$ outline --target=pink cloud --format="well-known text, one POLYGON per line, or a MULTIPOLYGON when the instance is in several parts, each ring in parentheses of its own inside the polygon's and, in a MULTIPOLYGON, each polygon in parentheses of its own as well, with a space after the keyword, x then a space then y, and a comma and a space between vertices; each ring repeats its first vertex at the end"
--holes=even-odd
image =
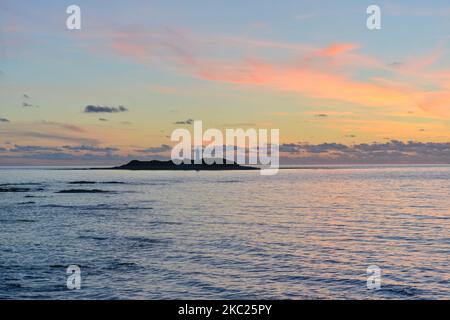
POLYGON ((441 114, 445 116, 449 114, 447 104, 448 96, 442 88, 449 88, 448 73, 442 72, 438 73, 428 70, 442 57, 442 50, 435 50, 428 56, 410 59, 401 65, 391 67, 375 58, 359 53, 357 44, 347 43, 336 43, 324 48, 318 48, 305 44, 279 42, 261 39, 255 39, 238 36, 201 36, 182 30, 165 29, 159 32, 123 31, 111 34, 111 48, 115 52, 140 63, 165 62, 183 72, 204 80, 244 85, 259 86, 269 90, 297 92, 305 97, 325 99, 376 107, 393 107, 405 110, 415 106, 427 111, 441 114), (391 73, 387 78, 378 77, 362 80, 355 76, 363 70, 382 71, 391 73), (433 93, 421 88, 425 84, 431 84, 438 87, 433 93), (282 53, 287 58, 276 58, 272 53, 267 53, 267 49, 282 53))
POLYGON ((357 46, 353 44, 347 43, 339 43, 331 45, 330 46, 326 48, 319 51, 318 52, 318 56, 330 57, 334 56, 351 51, 357 48, 357 46))
POLYGON ((282 66, 253 61, 246 61, 242 63, 234 65, 211 65, 207 70, 198 74, 199 77, 209 80, 250 85, 258 85, 277 90, 297 92, 305 96, 313 98, 330 99, 370 106, 396 106, 409 105, 412 103, 411 96, 412 92, 406 92, 375 83, 367 83, 353 80, 345 76, 330 72, 302 67, 298 68, 290 66, 282 66))

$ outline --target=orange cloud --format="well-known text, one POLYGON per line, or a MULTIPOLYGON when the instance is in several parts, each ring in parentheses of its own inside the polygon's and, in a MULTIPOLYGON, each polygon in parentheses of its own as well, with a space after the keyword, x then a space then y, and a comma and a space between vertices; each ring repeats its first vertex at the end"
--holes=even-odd
POLYGON ((423 110, 435 114, 446 115, 450 115, 450 93, 446 92, 432 92, 424 95, 423 99, 419 103, 419 107, 423 110))
POLYGON ((318 56, 330 57, 334 56, 354 50, 357 46, 353 44, 345 43, 337 43, 339 44, 334 44, 326 48, 319 51, 318 52, 318 56))
POLYGON ((438 50, 423 58, 406 59, 404 64, 390 66, 372 57, 355 52, 359 45, 348 43, 336 43, 320 50, 309 45, 277 42, 239 37, 223 37, 199 36, 183 31, 165 30, 160 33, 156 32, 122 32, 115 36, 111 46, 115 51, 138 61, 148 63, 151 56, 174 64, 184 72, 205 80, 245 85, 259 86, 274 90, 297 92, 306 97, 332 100, 374 107, 391 107, 405 111, 415 107, 447 117, 450 113, 447 106, 450 99, 446 93, 449 87, 448 72, 435 72, 428 70, 442 57, 442 50, 438 50), (361 71, 381 72, 389 74, 383 78, 379 76, 365 79, 358 77, 361 71), (282 62, 274 61, 274 57, 266 52, 274 49, 286 55, 282 62), (223 58, 222 50, 232 50, 239 55, 225 55, 229 58, 223 58), (435 87, 434 91, 422 89, 431 85, 435 87), (250 51, 250 58, 242 55, 250 51))
POLYGON ((413 92, 403 91, 391 88, 387 86, 374 83, 366 83, 353 80, 347 77, 330 72, 303 67, 299 68, 288 66, 277 66, 261 62, 247 61, 237 65, 212 65, 204 71, 200 72, 198 76, 205 79, 209 80, 252 85, 260 85, 278 90, 298 92, 308 97, 315 98, 330 99, 370 106, 410 106, 413 102, 412 97, 416 94, 413 92))

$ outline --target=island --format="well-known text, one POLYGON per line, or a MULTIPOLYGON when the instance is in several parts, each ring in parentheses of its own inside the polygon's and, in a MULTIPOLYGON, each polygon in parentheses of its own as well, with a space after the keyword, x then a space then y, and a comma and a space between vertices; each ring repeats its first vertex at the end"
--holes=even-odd
POLYGON ((179 170, 202 171, 210 171, 233 170, 259 170, 259 168, 248 166, 240 165, 234 162, 232 163, 226 163, 226 159, 222 159, 223 164, 217 163, 219 161, 216 161, 212 164, 207 164, 203 158, 201 164, 196 164, 191 160, 187 160, 182 163, 178 165, 172 162, 171 160, 165 161, 156 160, 146 161, 133 160, 128 163, 127 164, 111 168, 104 168, 102 169, 117 170, 179 170))

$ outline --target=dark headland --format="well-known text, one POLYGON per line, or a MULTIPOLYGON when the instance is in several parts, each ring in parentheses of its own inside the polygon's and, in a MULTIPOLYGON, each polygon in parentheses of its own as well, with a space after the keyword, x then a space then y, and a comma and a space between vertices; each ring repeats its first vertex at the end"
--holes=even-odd
POLYGON ((204 171, 209 171, 232 170, 259 170, 259 168, 247 166, 243 166, 236 163, 226 163, 225 159, 221 162, 224 164, 216 163, 219 161, 216 161, 212 164, 207 164, 204 159, 203 159, 201 164, 194 164, 192 160, 188 160, 178 165, 172 162, 171 160, 167 161, 154 160, 150 161, 145 161, 133 160, 128 163, 127 164, 111 168, 106 168, 112 170, 181 170, 204 171))

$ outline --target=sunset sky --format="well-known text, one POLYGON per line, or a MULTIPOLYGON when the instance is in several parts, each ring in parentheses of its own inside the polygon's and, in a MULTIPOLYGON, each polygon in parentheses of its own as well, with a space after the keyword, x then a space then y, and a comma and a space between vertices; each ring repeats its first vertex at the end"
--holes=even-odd
POLYGON ((343 162, 354 156, 357 162, 378 157, 373 151, 383 152, 376 162, 395 162, 400 153, 415 155, 418 162, 441 162, 450 157, 450 28, 450 4, 446 1, 303 1, 205 1, 44 1, 0 0, 0 164, 107 164, 133 158, 163 158, 174 143, 170 141, 170 132, 179 127, 190 128, 190 119, 201 120, 207 128, 279 128, 283 157, 308 158, 305 163, 337 156, 343 162), (368 30, 366 8, 372 4, 381 6, 382 30, 368 30), (66 9, 71 3, 81 7, 81 30, 68 30, 66 9))

